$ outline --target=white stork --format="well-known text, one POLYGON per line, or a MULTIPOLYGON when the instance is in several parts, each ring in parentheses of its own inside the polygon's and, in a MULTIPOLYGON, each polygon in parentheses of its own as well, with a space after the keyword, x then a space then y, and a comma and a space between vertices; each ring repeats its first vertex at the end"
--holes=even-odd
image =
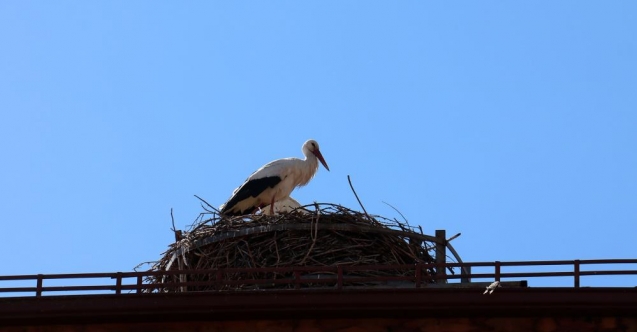
POLYGON ((289 197, 295 187, 306 185, 315 174, 318 168, 318 160, 329 172, 329 168, 320 152, 318 143, 314 140, 310 139, 303 144, 302 149, 305 159, 291 158, 286 158, 273 161, 265 165, 252 174, 241 186, 235 189, 229 200, 220 207, 221 215, 234 216, 254 213, 257 209, 270 205, 270 214, 274 214, 274 203, 289 197))
MULTIPOLYGON (((287 197, 283 199, 274 203, 273 210, 274 214, 288 213, 297 208, 301 207, 300 203, 291 197, 287 197)), ((262 208, 262 213, 266 215, 272 215, 272 209, 270 209, 270 206, 265 206, 267 207, 262 208)), ((300 209, 296 211, 306 212, 304 209, 300 209)))

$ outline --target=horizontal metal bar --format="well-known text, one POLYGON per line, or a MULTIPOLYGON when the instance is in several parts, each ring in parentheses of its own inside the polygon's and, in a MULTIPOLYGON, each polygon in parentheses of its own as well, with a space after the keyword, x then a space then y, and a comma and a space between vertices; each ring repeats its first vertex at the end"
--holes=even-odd
POLYGON ((115 291, 115 285, 84 285, 80 286, 45 286, 41 288, 43 292, 66 291, 79 291, 102 290, 110 290, 115 291))
MULTIPOLYGON (((199 270, 148 271, 136 272, 90 273, 58 274, 46 274, 42 275, 42 279, 77 279, 100 278, 117 278, 118 274, 123 278, 128 278, 185 274, 194 273, 199 274, 216 273, 220 270, 225 273, 280 273, 303 272, 331 272, 336 273, 338 267, 326 266, 310 266, 306 267, 276 267, 254 268, 230 268, 199 270)), ((390 270, 394 269, 401 270, 412 269, 416 268, 417 264, 408 264, 404 265, 379 265, 357 266, 342 266, 343 271, 382 270, 390 270)), ((562 261, 518 261, 500 262, 500 266, 541 266, 564 265, 574 265, 574 261, 560 260, 562 261)), ((424 263, 420 264, 420 268, 451 267, 486 267, 495 266, 495 262, 467 262, 463 263, 424 263)), ((607 260, 580 260, 580 264, 637 264, 637 259, 609 259, 607 260)), ((9 275, 5 276, 0 276, 0 281, 21 280, 36 280, 39 275, 9 275)))
POLYGON ((7 288, 0 288, 0 293, 19 292, 35 292, 37 289, 37 287, 9 287, 7 288))
POLYGON ((607 271, 580 271, 580 275, 583 276, 604 275, 637 275, 637 270, 609 270, 607 271))
MULTIPOLYGON (((423 270, 436 267, 473 267, 484 266, 489 267, 496 266, 496 262, 468 262, 464 263, 429 263, 394 265, 340 266, 275 267, 259 268, 230 268, 198 270, 151 271, 135 272, 89 273, 0 276, 0 281, 70 279, 110 278, 115 279, 112 285, 62 286, 49 286, 40 288, 42 292, 67 291, 115 290, 117 280, 122 280, 121 290, 155 289, 179 286, 196 286, 256 284, 290 284, 327 283, 337 281, 337 273, 339 268, 345 273, 361 271, 399 271, 410 276, 394 276, 360 277, 354 281, 351 276, 344 275, 344 282, 381 282, 393 280, 415 280, 416 275, 415 271, 419 268, 423 270), (127 278, 134 278, 172 276, 178 275, 197 276, 211 275, 213 280, 207 281, 191 281, 187 283, 153 284, 127 284, 122 281, 127 278), (250 279, 251 275, 241 280, 226 280, 228 274, 291 274, 298 275, 300 279, 296 282, 294 278, 250 279), (333 274, 334 278, 326 277, 312 279, 306 277, 315 273, 333 274), (221 276, 220 280, 216 279, 217 274, 221 276)), ((570 271, 560 272, 511 272, 498 274, 502 278, 539 277, 565 277, 574 276, 576 272, 570 271)), ((555 261, 521 261, 499 262, 501 267, 520 266, 545 266, 568 265, 574 266, 575 261, 563 260, 555 261)), ((429 275, 421 277, 431 280, 469 278, 495 278, 495 273, 476 273, 463 275, 429 275)), ((637 275, 637 270, 601 270, 599 271, 579 271, 579 276, 637 275)), ((579 260, 579 265, 622 264, 637 264, 637 259, 600 259, 596 260, 579 260)), ((38 287, 9 287, 0 289, 0 293, 19 292, 37 292, 38 287)))
POLYGON ((558 260, 554 261, 518 261, 500 262, 501 267, 502 266, 543 266, 566 265, 574 265, 574 260, 558 260))
POLYGON ((0 281, 4 281, 21 280, 33 280, 37 279, 37 275, 7 275, 3 276, 0 276, 0 281))
POLYGON ((597 259, 595 260, 580 260, 580 264, 637 264, 637 259, 597 259))
POLYGON ((51 279, 83 279, 106 278, 115 278, 117 275, 117 271, 112 273, 84 273, 62 274, 43 274, 42 277, 44 280, 51 279))

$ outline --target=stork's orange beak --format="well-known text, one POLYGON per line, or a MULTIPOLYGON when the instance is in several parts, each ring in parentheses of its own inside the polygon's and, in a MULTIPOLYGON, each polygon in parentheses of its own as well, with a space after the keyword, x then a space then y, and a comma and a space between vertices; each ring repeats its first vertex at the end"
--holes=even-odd
POLYGON ((315 149, 313 152, 314 154, 319 160, 325 168, 329 171, 329 168, 327 164, 322 155, 322 154, 319 149, 315 149))

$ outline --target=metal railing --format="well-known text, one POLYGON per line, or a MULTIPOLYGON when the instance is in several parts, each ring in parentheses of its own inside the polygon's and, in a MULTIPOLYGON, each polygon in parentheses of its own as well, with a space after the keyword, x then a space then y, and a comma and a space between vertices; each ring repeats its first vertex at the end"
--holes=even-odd
POLYGON ((495 262, 435 263, 405 265, 325 266, 254 268, 230 268, 206 270, 189 270, 97 273, 17 275, 0 276, 0 297, 9 294, 22 293, 33 294, 28 296, 42 297, 45 293, 59 292, 63 295, 76 295, 71 292, 82 292, 82 295, 111 294, 118 295, 130 293, 148 293, 160 290, 185 291, 188 287, 240 285, 287 285, 291 289, 299 290, 309 285, 323 284, 339 290, 355 283, 373 283, 402 282, 408 287, 421 288, 432 284, 432 279, 437 284, 444 284, 452 280, 458 280, 462 283, 469 283, 473 279, 481 279, 496 280, 518 278, 573 277, 573 287, 580 287, 580 279, 584 276, 598 276, 637 275, 637 259, 600 259, 594 260, 523 261, 495 262), (535 267, 568 266, 570 271, 536 272, 503 272, 503 267, 535 267), (244 279, 228 278, 228 274, 256 274, 264 275, 271 274, 290 274, 291 278, 248 278, 244 279), (622 265, 632 269, 612 270, 582 270, 582 266, 589 265, 622 265), (383 271, 400 272, 393 276, 356 276, 357 271, 383 271), (84 281, 101 278, 110 278, 109 284, 85 285, 78 284, 77 279, 84 281), (151 279, 157 280, 170 276, 179 276, 181 281, 166 283, 149 283, 151 279), (473 267, 487 268, 492 267, 494 273, 470 273, 473 267), (1 287, 8 282, 31 283, 35 286, 1 287), (69 284, 62 286, 45 285, 45 281, 63 280, 69 284), (215 276, 202 281, 187 281, 189 276, 215 276), (447 274, 445 270, 458 268, 460 274, 447 274), (312 276, 317 273, 321 273, 320 279, 312 276), (432 270, 437 272, 432 275, 432 270))

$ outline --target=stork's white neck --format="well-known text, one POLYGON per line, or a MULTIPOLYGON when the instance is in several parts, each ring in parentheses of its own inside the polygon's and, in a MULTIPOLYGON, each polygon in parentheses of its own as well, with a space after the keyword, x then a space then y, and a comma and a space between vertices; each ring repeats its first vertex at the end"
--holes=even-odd
POLYGON ((301 167, 301 174, 299 179, 300 181, 299 186, 306 185, 313 177, 316 173, 318 169, 318 158, 311 152, 305 149, 303 151, 305 158, 302 162, 303 162, 303 167, 301 167))

